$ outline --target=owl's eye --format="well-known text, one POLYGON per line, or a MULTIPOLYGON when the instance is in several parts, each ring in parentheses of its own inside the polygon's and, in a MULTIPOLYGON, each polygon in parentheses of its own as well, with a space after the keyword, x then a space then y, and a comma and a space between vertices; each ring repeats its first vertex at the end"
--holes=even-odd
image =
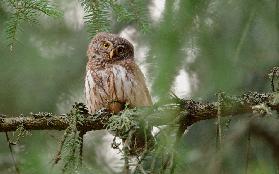
POLYGON ((117 50, 118 53, 120 54, 124 52, 124 47, 118 47, 117 50))
POLYGON ((103 47, 105 48, 109 48, 110 44, 109 46, 109 43, 103 43, 103 47))

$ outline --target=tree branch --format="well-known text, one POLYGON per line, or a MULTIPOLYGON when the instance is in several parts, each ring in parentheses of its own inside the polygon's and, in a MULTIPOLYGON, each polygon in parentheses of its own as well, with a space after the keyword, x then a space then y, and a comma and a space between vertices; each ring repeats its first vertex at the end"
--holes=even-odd
MULTIPOLYGON (((137 110, 149 110, 143 115, 144 119, 154 126, 163 125, 173 123, 174 119, 180 117, 180 118, 177 124, 181 124, 187 127, 199 121, 204 120, 217 118, 218 108, 218 103, 216 102, 209 103, 205 102, 203 103, 192 100, 187 100, 179 99, 171 104, 163 107, 154 107, 140 108, 137 110)), ((49 113, 43 113, 33 114, 31 113, 25 116, 21 115, 16 117, 8 117, 0 114, 0 132, 15 131, 17 128, 22 127, 27 130, 65 130, 69 125, 70 118, 66 115, 56 115, 49 113)), ((267 109, 279 112, 279 93, 266 93, 262 94, 254 92, 250 92, 239 97, 233 97, 222 94, 222 100, 220 113, 222 117, 225 116, 233 116, 243 114, 251 113, 255 112, 254 106, 260 105, 267 107, 259 109, 267 109)), ((112 114, 104 110, 103 110, 91 115, 84 113, 84 118, 82 122, 77 124, 77 129, 84 132, 92 130, 96 130, 105 129, 108 120, 112 114)))
MULTIPOLYGON (((49 113, 49 115, 45 117, 44 113, 40 113, 36 114, 30 114, 26 116, 21 115, 17 117, 0 117, 0 132, 14 131, 20 126, 27 130, 65 130, 69 125, 69 120, 70 118, 65 115, 54 115, 49 113)), ((84 119, 83 124, 78 124, 77 126, 78 130, 88 131, 92 130, 96 130, 105 129, 105 125, 104 123, 106 119, 104 118, 110 118, 108 117, 112 114, 105 112, 104 112, 97 116, 97 114, 91 115, 84 119), (99 115, 101 117, 98 119, 99 115)))

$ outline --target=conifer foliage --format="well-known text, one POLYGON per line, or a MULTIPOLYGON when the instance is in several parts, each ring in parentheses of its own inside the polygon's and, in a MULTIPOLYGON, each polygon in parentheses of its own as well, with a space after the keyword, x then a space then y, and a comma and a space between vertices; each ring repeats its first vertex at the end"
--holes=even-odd
POLYGON ((21 30, 21 26, 22 22, 26 21, 30 23, 36 23, 37 21, 37 16, 43 14, 48 15, 46 16, 56 17, 61 16, 61 12, 58 10, 46 0, 4 0, 4 4, 9 10, 10 13, 8 21, 6 22, 5 29, 6 36, 11 50, 13 49, 13 46, 16 40, 16 38, 17 32, 21 30))
MULTIPOLYGON (((83 16, 90 37, 94 36, 97 32, 106 31, 111 31, 113 25, 123 24, 125 23, 136 24, 136 26, 143 31, 148 31, 147 8, 147 1, 135 0, 128 1, 108 0, 79 0, 80 3, 85 13, 84 18, 83 16)), ((5 25, 5 33, 7 40, 8 44, 12 50, 17 40, 17 36, 18 32, 23 30, 21 25, 25 22, 33 24, 38 22, 38 16, 45 15, 56 18, 62 16, 61 10, 50 1, 46 0, 2 0, 5 2, 0 5, 9 11, 8 19, 5 25)))

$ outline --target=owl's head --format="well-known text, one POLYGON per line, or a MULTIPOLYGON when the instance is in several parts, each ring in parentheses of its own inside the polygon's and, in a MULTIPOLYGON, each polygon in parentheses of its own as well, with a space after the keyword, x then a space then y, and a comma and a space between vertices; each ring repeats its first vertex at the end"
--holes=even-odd
POLYGON ((89 59, 102 59, 106 61, 114 61, 128 59, 133 59, 134 57, 134 50, 133 46, 129 41, 114 34, 102 32, 103 33, 98 33, 92 40, 89 45, 87 53, 89 59))

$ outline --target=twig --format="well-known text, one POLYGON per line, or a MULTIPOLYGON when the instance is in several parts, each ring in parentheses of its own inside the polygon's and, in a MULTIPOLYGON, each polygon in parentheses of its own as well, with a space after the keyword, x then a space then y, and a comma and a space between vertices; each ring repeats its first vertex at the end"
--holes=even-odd
POLYGON ((84 136, 86 132, 82 131, 80 131, 79 134, 80 143, 79 156, 79 161, 80 165, 79 163, 80 167, 82 167, 83 157, 83 148, 84 140, 84 136))
POLYGON ((279 67, 274 67, 271 72, 270 74, 269 72, 269 76, 271 80, 271 84, 272 92, 275 92, 279 90, 279 86, 278 89, 276 88, 274 82, 275 82, 275 78, 279 78, 279 67))
POLYGON ((244 42, 249 32, 249 30, 254 19, 256 14, 256 6, 254 6, 251 10, 249 16, 247 23, 246 23, 242 33, 241 34, 240 40, 239 41, 237 45, 236 51, 234 57, 234 61, 237 62, 239 58, 239 55, 244 44, 244 42))
POLYGON ((59 147, 57 152, 55 156, 53 166, 58 163, 61 159, 61 155, 63 147, 68 136, 70 132, 70 129, 66 129, 66 131, 64 133, 60 143, 59 142, 59 147))
POLYGON ((124 163, 123 174, 130 174, 129 161, 128 155, 129 151, 128 147, 127 142, 123 141, 123 145, 124 157, 124 163))
POLYGON ((5 132, 7 143, 8 141, 8 144, 10 152, 14 165, 15 169, 17 174, 20 174, 20 171, 17 165, 14 155, 13 150, 11 144, 12 146, 12 142, 10 140, 7 132, 5 132))
POLYGON ((224 102, 222 97, 222 93, 218 93, 217 111, 217 118, 216 133, 216 148, 219 150, 221 150, 222 142, 222 135, 223 137, 222 132, 221 117, 221 110, 222 102, 224 102))
POLYGON ((251 135, 250 128, 248 131, 247 140, 246 155, 246 159, 245 170, 245 174, 248 174, 249 160, 250 155, 251 141, 251 135))

